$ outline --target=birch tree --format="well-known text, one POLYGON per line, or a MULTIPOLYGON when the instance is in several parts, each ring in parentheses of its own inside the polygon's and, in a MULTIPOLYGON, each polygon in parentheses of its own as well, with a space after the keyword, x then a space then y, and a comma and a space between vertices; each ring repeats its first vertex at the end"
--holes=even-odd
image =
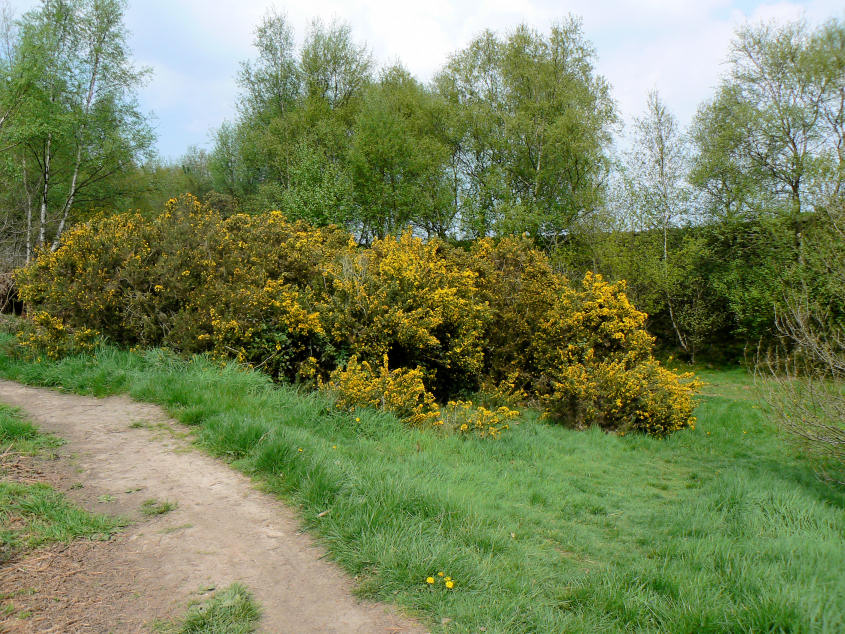
POLYGON ((19 24, 14 71, 29 81, 27 92, 9 126, 9 138, 13 147, 27 210, 27 260, 32 256, 34 239, 38 248, 58 249, 62 235, 79 211, 86 205, 101 204, 115 194, 112 186, 122 171, 150 152, 153 136, 149 125, 138 109, 135 93, 149 71, 136 69, 131 63, 126 43, 127 35, 123 22, 125 3, 121 0, 44 0, 40 7, 24 15, 19 24))

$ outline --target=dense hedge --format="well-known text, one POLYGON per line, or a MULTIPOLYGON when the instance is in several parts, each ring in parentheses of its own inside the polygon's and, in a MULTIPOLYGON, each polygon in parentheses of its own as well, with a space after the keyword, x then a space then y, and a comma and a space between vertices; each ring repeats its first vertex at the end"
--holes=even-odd
POLYGON ((524 239, 480 240, 467 250, 405 234, 376 241, 369 248, 359 248, 348 233, 335 227, 316 228, 302 222, 290 222, 280 213, 223 217, 188 195, 168 202, 164 213, 149 221, 136 214, 95 219, 68 232, 57 251, 44 253, 16 275, 21 296, 34 316, 30 333, 21 339, 30 349, 56 355, 80 339, 90 343, 92 330, 120 344, 170 347, 185 352, 235 358, 285 380, 308 383, 339 391, 339 405, 380 405, 398 412, 412 422, 454 420, 458 429, 480 428, 494 436, 512 415, 506 410, 488 426, 477 424, 478 412, 456 420, 454 412, 467 410, 466 401, 453 402, 442 410, 434 402, 463 397, 481 387, 508 400, 539 402, 551 418, 580 427, 595 424, 622 431, 642 430, 659 436, 690 425, 695 380, 663 368, 652 356, 653 338, 644 330, 645 316, 628 302, 622 284, 611 284, 589 273, 577 288, 553 270, 545 256, 524 239))

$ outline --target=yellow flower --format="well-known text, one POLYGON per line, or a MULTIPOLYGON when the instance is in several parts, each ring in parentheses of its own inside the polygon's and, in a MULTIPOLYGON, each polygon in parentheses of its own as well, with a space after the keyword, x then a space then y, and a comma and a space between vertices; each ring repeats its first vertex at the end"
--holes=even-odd
POLYGON ((304 449, 300 448, 299 447, 298 452, 303 452, 303 450, 304 449))
POLYGON ((440 571, 442 572, 438 572, 438 576, 442 577, 444 576, 444 572, 440 571))
POLYGON ((433 577, 430 576, 426 578, 426 583, 430 584, 434 584, 435 580, 433 577))
POLYGON ((450 576, 446 576, 444 580, 448 582, 453 580, 452 579, 450 576))
POLYGON ((355 421, 358 422, 360 422, 361 418, 360 420, 360 417, 356 417, 355 421))
POLYGON ((447 580, 445 584, 448 589, 452 589, 454 586, 454 582, 450 580, 447 580))

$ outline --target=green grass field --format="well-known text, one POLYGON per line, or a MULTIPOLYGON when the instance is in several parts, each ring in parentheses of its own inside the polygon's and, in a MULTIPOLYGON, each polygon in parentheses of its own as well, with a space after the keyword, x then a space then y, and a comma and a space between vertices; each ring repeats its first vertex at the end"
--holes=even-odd
POLYGON ((0 375, 19 381, 97 395, 127 392, 139 400, 159 403, 194 430, 199 445, 228 460, 301 508, 305 524, 321 537, 335 560, 357 577, 360 595, 405 606, 434 630, 476 632, 646 631, 665 632, 845 631, 845 492, 822 482, 764 420, 754 401, 751 379, 741 370, 701 373, 708 384, 697 412, 698 428, 663 439, 566 430, 527 415, 498 440, 445 436, 436 431, 405 430, 392 416, 366 411, 339 413, 327 397, 273 384, 263 375, 234 366, 221 367, 199 357, 186 362, 162 351, 133 353, 104 348, 94 357, 72 357, 56 363, 33 363, 0 356, 0 375), (447 589, 444 576, 452 577, 454 588, 447 589))

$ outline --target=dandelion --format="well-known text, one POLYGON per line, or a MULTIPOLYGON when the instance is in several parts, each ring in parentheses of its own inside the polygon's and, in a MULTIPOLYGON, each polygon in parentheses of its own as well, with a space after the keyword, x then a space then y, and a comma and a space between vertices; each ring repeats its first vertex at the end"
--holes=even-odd
POLYGON ((430 584, 434 584, 435 580, 434 577, 433 577, 430 576, 426 578, 426 583, 430 584))
POLYGON ((443 577, 445 573, 441 571, 442 572, 438 572, 438 576, 441 577, 443 577))
POLYGON ((298 452, 302 453, 300 452, 303 452, 303 450, 304 449, 300 448, 299 447, 298 452))
POLYGON ((445 582, 445 586, 449 589, 452 589, 454 586, 454 582, 450 580, 449 580, 445 582))
POLYGON ((355 422, 360 422, 361 418, 360 420, 360 417, 356 417, 355 422))

